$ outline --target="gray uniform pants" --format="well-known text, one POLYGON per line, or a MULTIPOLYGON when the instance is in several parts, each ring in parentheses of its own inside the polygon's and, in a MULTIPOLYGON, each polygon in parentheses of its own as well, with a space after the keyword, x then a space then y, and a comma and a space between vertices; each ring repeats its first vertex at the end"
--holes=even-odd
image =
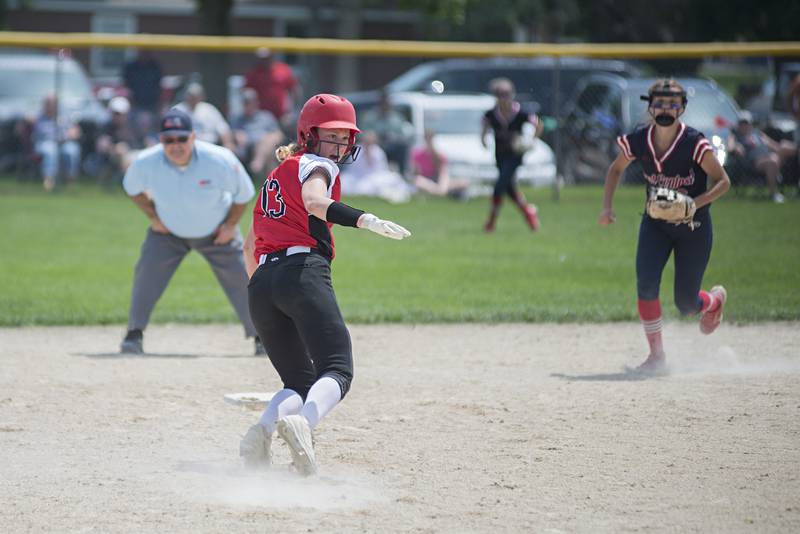
POLYGON ((257 335, 249 314, 247 285, 248 280, 242 253, 243 242, 240 233, 226 245, 213 245, 214 236, 192 239, 182 238, 169 234, 159 234, 148 228, 147 235, 141 249, 140 257, 135 269, 128 328, 144 330, 148 323, 152 312, 172 276, 185 256, 193 249, 200 253, 210 265, 244 327, 246 337, 252 337, 257 335))

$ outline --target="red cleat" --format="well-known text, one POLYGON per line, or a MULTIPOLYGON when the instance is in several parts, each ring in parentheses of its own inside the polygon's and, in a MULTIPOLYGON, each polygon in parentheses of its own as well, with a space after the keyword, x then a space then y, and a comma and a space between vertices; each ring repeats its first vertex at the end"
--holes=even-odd
POLYGON ((537 207, 533 204, 529 204, 525 211, 525 217, 528 224, 532 231, 538 231, 540 227, 540 222, 538 216, 538 212, 537 207))
POLYGON ((727 293, 724 287, 720 285, 710 288, 712 289, 708 292, 714 296, 718 303, 716 308, 712 311, 705 312, 701 315, 700 324, 700 329, 702 333, 707 335, 713 333, 719 326, 723 317, 723 309, 727 299, 727 293))
POLYGON ((494 232, 495 228, 495 224, 493 220, 490 220, 485 223, 484 228, 483 228, 485 233, 490 233, 494 232))

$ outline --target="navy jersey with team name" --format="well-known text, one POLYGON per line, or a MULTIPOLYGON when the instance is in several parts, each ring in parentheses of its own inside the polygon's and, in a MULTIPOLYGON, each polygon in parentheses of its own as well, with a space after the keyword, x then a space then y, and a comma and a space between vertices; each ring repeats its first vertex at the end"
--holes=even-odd
POLYGON ((495 154, 498 161, 510 156, 518 155, 514 150, 512 144, 514 135, 521 135, 524 123, 529 123, 533 124, 534 128, 538 125, 539 117, 534 113, 529 113, 521 109, 521 105, 517 102, 513 102, 512 106, 513 114, 509 121, 502 114, 497 106, 484 113, 482 120, 484 125, 488 126, 494 131, 495 139, 495 154))
MULTIPOLYGON (((630 161, 637 160, 641 163, 643 176, 649 186, 665 187, 679 191, 694 198, 707 191, 707 176, 700 164, 707 151, 713 153, 712 146, 702 133, 680 122, 677 135, 667 150, 659 156, 656 152, 654 138, 655 125, 651 124, 637 129, 630 134, 619 136, 616 141, 620 148, 624 157, 630 161)), ((698 209, 698 213, 708 211, 708 205, 698 209)))

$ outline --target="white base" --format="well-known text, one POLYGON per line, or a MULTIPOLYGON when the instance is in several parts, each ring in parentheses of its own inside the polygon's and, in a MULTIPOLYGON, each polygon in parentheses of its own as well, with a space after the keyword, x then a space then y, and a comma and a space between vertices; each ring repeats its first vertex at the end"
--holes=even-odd
POLYGON ((224 395, 224 400, 229 403, 253 410, 263 410, 275 394, 272 392, 243 392, 241 393, 229 393, 224 395))

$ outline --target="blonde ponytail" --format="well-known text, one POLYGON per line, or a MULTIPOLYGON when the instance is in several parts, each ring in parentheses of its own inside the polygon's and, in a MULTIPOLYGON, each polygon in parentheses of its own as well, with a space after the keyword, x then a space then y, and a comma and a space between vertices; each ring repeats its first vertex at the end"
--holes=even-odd
POLYGON ((293 142, 288 145, 281 146, 276 149, 275 154, 277 161, 281 162, 295 154, 301 151, 303 149, 296 143, 293 142))

